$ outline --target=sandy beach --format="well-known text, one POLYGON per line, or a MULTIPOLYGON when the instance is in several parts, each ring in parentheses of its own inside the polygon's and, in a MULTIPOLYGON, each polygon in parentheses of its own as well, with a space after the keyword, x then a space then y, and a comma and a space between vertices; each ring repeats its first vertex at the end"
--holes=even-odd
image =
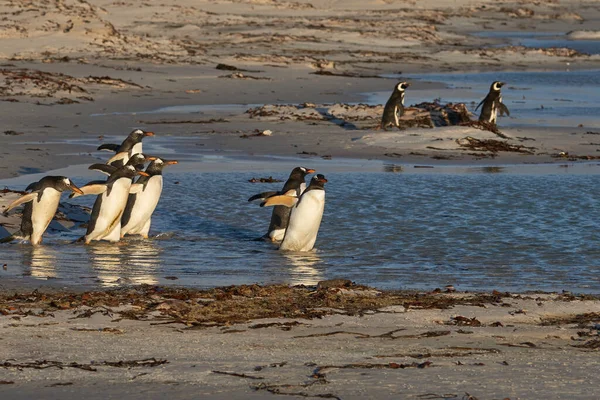
MULTIPOLYGON (((177 168, 209 172, 260 166, 267 157, 300 157, 326 168, 328 160, 379 160, 400 165, 493 165, 595 162, 600 156, 599 125, 591 119, 549 117, 544 124, 534 117, 524 122, 513 116, 500 118, 497 133, 474 126, 476 105, 485 95, 468 83, 428 78, 422 74, 591 71, 600 70, 600 56, 562 47, 527 47, 479 33, 541 33, 579 41, 597 41, 600 12, 595 1, 410 1, 238 0, 157 2, 51 0, 45 2, 9 1, 0 4, 0 100, 3 108, 0 135, 0 179, 28 180, 28 176, 67 167, 81 177, 91 174, 81 167, 107 158, 95 149, 99 144, 118 142, 135 127, 153 131, 157 137, 147 139, 149 149, 183 161, 177 168), (406 98, 405 130, 378 131, 384 100, 400 79, 412 82, 406 98), (203 161, 206 155, 242 160, 234 166, 203 161)), ((7 399, 162 398, 260 399, 280 395, 291 398, 376 399, 597 399, 600 302, 596 296, 565 293, 467 293, 422 285, 426 290, 415 292, 386 291, 341 281, 302 286, 245 285, 205 290, 172 286, 129 286, 108 290, 92 286, 68 286, 49 280, 10 276, 0 269, 0 396, 7 399)), ((531 101, 531 107, 544 108, 529 87, 508 82, 503 99, 509 108, 531 101)), ((79 223, 85 209, 62 209, 58 222, 67 228, 79 223)), ((544 100, 567 104, 585 95, 573 90, 544 100)), ((0 217, 0 233, 15 232, 19 216, 0 217)), ((0 193, 0 212, 17 194, 0 193)))

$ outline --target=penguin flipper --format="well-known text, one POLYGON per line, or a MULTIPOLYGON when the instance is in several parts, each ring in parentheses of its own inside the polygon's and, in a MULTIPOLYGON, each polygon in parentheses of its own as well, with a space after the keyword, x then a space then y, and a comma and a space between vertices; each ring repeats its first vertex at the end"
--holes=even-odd
POLYGON ((129 158, 129 153, 127 152, 121 152, 119 153, 118 153, 114 156, 108 160, 106 164, 110 165, 114 165, 112 164, 120 161, 124 166, 125 162, 124 160, 129 158))
POLYGON ((38 195, 38 191, 34 191, 34 192, 24 195, 18 199, 14 200, 3 212, 6 216, 10 210, 22 204, 26 203, 35 199, 38 195))
POLYGON ((269 206, 273 206, 280 205, 292 208, 298 202, 298 198, 296 197, 285 195, 280 195, 278 196, 273 196, 269 198, 260 204, 261 207, 269 206))
POLYGON ((98 146, 97 150, 104 150, 108 151, 117 152, 120 146, 121 145, 115 144, 103 144, 99 146, 98 146))
POLYGON ((93 170, 97 171, 110 175, 119 168, 110 165, 97 163, 98 164, 93 164, 88 167, 89 170, 93 170))
POLYGON ((499 105, 500 116, 506 114, 504 115, 510 116, 510 113, 508 109, 505 104, 504 104, 500 102, 499 105))
POLYGON ((105 192, 107 189, 105 182, 99 183, 91 182, 79 188, 84 193, 81 194, 74 192, 69 195, 69 198, 73 198, 78 197, 85 195, 99 195, 105 192))
POLYGON ((475 109, 476 112, 480 106, 486 101, 484 100, 488 97, 485 98, 479 103, 475 109))
POLYGON ((277 191, 268 191, 270 192, 265 192, 254 195, 249 198, 248 201, 249 202, 259 199, 260 199, 264 200, 268 198, 276 195, 280 193, 277 191))

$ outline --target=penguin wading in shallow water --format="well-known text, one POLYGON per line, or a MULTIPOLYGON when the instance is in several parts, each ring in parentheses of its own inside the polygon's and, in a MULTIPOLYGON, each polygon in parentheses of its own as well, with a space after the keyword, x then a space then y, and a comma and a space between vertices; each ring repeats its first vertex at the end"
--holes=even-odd
POLYGON ((489 92, 486 97, 482 100, 476 108, 475 111, 481 106, 483 105, 481 113, 479 117, 479 121, 494 124, 496 124, 498 111, 501 115, 505 114, 510 117, 510 113, 507 107, 502 103, 501 88, 505 83, 500 81, 496 81, 491 84, 489 92))
POLYGON ((309 251, 313 249, 321 223, 325 202, 325 192, 324 185, 328 181, 321 173, 312 178, 310 184, 299 198, 287 195, 274 196, 269 198, 261 204, 261 206, 282 205, 289 207, 292 209, 287 230, 279 248, 280 250, 299 251, 309 251))
POLYGON ((141 176, 135 184, 142 185, 141 189, 135 193, 130 193, 121 221, 121 238, 128 234, 133 235, 141 235, 147 239, 151 223, 151 217, 159 201, 162 192, 163 182, 162 171, 165 166, 179 163, 174 160, 163 160, 157 157, 147 168, 145 172, 149 176, 141 176))
POLYGON ((142 153, 142 138, 149 136, 154 136, 154 132, 145 131, 140 129, 136 129, 129 134, 127 138, 123 141, 121 145, 111 144, 104 144, 99 146, 96 150, 104 150, 113 151, 117 154, 110 159, 109 159, 106 164, 118 167, 124 166, 133 154, 142 153))
MULTIPOLYGON (((290 174, 288 179, 280 191, 263 192, 253 196, 248 199, 249 202, 258 199, 265 200, 274 196, 283 195, 287 193, 299 198, 306 188, 305 179, 306 175, 316 171, 313 169, 302 167, 295 167, 290 174)), ((291 208, 284 206, 274 206, 268 231, 263 237, 263 239, 269 239, 272 241, 279 241, 283 240, 291 212, 291 208)))
POLYGON ((390 125, 398 127, 400 130, 399 119, 404 113, 404 102, 405 90, 411 85, 406 82, 401 82, 396 85, 391 96, 385 105, 381 123, 381 128, 387 131, 387 129, 390 125))
POLYGON ((6 214, 12 209, 22 204, 25 204, 23 211, 20 234, 13 235, 2 241, 9 241, 14 238, 21 237, 29 241, 33 245, 39 245, 42 241, 42 237, 54 216, 57 210, 62 192, 68 190, 81 194, 83 192, 67 178, 62 176, 46 176, 39 181, 31 184, 25 189, 32 192, 21 197, 10 204, 4 212, 6 214))
MULTIPOLYGON (((110 175, 107 181, 94 181, 85 185, 80 188, 84 195, 89 195, 94 194, 98 195, 93 207, 86 234, 84 238, 86 245, 92 241, 103 240, 114 242, 120 241, 121 222, 121 218, 127 203, 128 197, 130 193, 134 193, 141 189, 142 185, 132 185, 132 179, 137 175, 147 176, 145 172, 136 170, 133 166, 129 165, 120 168, 110 175)), ((78 197, 77 194, 73 194, 69 197, 78 197)))

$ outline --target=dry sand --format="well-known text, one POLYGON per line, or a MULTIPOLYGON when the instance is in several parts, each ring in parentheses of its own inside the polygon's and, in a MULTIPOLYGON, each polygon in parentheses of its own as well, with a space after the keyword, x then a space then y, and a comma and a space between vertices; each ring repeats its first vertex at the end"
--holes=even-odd
POLYGON ((17 296, 0 296, 3 355, 0 392, 12 399, 41 398, 165 398, 215 398, 224 399, 267 398, 271 394, 340 399, 389 398, 424 399, 591 399, 597 397, 599 301, 590 297, 552 294, 513 295, 506 293, 481 294, 407 293, 380 292, 368 288, 340 284, 291 289, 285 286, 243 286, 204 291, 147 288, 118 290, 107 294, 100 292, 73 293, 43 290, 17 296))
MULTIPOLYGON (((194 137, 194 148, 175 140, 161 142, 162 149, 210 154, 268 155, 373 158, 413 163, 516 163, 595 159, 588 134, 594 127, 501 129, 506 138, 468 126, 415 128, 384 133, 375 129, 382 108, 347 106, 364 100, 360 93, 391 90, 396 80, 380 78, 382 74, 426 72, 589 69, 600 67, 600 58, 563 49, 493 48, 494 40, 468 35, 485 30, 557 32, 576 38, 597 38, 600 12, 595 1, 323 1, 230 0, 161 2, 56 0, 40 2, 8 0, 0 4, 0 98, 3 109, 0 137, 0 179, 97 161, 96 145, 117 140, 136 126, 152 130, 162 137, 194 137), (149 115, 141 112, 188 105, 207 105, 192 113, 164 110, 149 115), (265 116, 246 111, 262 104, 274 105, 265 116), (482 147, 489 138, 507 144, 505 149, 482 147), (241 138, 268 129, 274 136, 241 138)), ((311 302, 266 319, 244 314, 246 309, 235 302, 225 304, 242 315, 232 321, 186 315, 191 305, 219 304, 220 299, 190 299, 158 293, 120 297, 113 293, 101 302, 63 300, 89 296, 56 289, 46 302, 39 293, 29 294, 33 285, 2 281, 4 293, 18 291, 25 295, 0 300, 0 397, 8 399, 51 398, 262 398, 295 393, 285 397, 455 399, 597 399, 599 301, 559 295, 503 296, 468 304, 420 309, 418 303, 398 300, 384 307, 366 301, 362 308, 350 307, 355 289, 320 289, 334 298, 322 318, 295 318, 316 306, 311 302), (91 318, 72 318, 90 308, 91 318), (551 317, 565 317, 548 325, 541 323, 551 317)), ((411 86, 412 91, 435 91, 443 86, 420 81, 411 86)), ((382 294, 368 290, 358 297, 377 298, 382 294)))
MULTIPOLYGON (((181 1, 172 6, 160 1, 122 2, 65 0, 42 2, 7 1, 0 5, 2 15, 0 41, 0 97, 3 107, 3 127, 0 136, 0 178, 91 162, 90 152, 105 136, 108 141, 125 135, 134 127, 150 128, 162 136, 192 136, 201 139, 201 151, 228 151, 243 154, 295 155, 304 152, 321 156, 389 159, 401 156, 404 163, 508 163, 553 161, 562 152, 586 159, 596 156, 587 133, 594 128, 580 127, 574 120, 572 128, 502 129, 510 144, 532 146, 532 154, 457 149, 455 138, 491 138, 486 132, 474 128, 454 129, 446 127, 381 135, 375 130, 382 110, 376 108, 344 116, 328 113, 332 104, 348 104, 366 100, 360 93, 392 90, 395 80, 378 77, 390 73, 466 71, 588 69, 600 67, 600 58, 563 49, 493 48, 497 40, 469 35, 484 30, 555 32, 560 34, 576 31, 593 38, 600 18, 600 11, 589 1, 498 2, 494 1, 181 1), (257 118, 246 112, 254 104, 290 104, 298 106, 308 102, 318 107, 314 119, 301 115, 277 115, 273 118, 257 118), (142 114, 138 113, 181 105, 210 105, 192 114, 169 112, 142 114), (246 140, 239 136, 268 129, 274 132, 272 137, 246 140), (234 66, 240 70, 216 69, 219 64, 234 66), (233 108, 209 106, 221 104, 241 105, 233 108), (417 140, 404 140, 408 133, 417 140)), ((415 92, 442 89, 441 85, 418 81, 409 89, 415 92)))

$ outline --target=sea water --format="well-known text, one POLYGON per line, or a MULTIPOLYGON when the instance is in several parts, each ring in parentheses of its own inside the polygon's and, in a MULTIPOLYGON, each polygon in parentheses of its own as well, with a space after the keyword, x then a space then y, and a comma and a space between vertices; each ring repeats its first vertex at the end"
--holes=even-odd
MULTIPOLYGON (((600 181, 600 165, 591 164, 583 166, 524 166, 456 169, 440 167, 425 169, 405 165, 399 173, 383 172, 401 170, 398 166, 363 172, 358 168, 321 170, 328 178, 325 213, 314 251, 305 253, 281 252, 274 243, 254 240, 265 234, 272 210, 246 201, 254 193, 279 189, 283 183, 255 184, 248 182, 257 172, 196 172, 185 169, 166 172, 163 196, 152 219, 151 239, 147 240, 132 238, 118 244, 98 243, 87 245, 72 242, 85 233, 83 226, 68 231, 47 233, 43 245, 35 247, 17 243, 0 245, 0 263, 9 265, 1 276, 29 276, 43 280, 52 279, 67 285, 89 284, 110 287, 131 284, 170 284, 207 287, 247 283, 280 283, 312 285, 323 279, 343 278, 382 288, 405 289, 431 289, 451 284, 460 290, 567 290, 600 294, 600 202, 597 194, 600 181)), ((261 171, 259 175, 285 179, 288 175, 280 167, 261 171)), ((89 197, 67 200, 63 201, 90 206, 94 199, 89 197)), ((83 184, 88 179, 74 178, 76 184, 83 184)))

